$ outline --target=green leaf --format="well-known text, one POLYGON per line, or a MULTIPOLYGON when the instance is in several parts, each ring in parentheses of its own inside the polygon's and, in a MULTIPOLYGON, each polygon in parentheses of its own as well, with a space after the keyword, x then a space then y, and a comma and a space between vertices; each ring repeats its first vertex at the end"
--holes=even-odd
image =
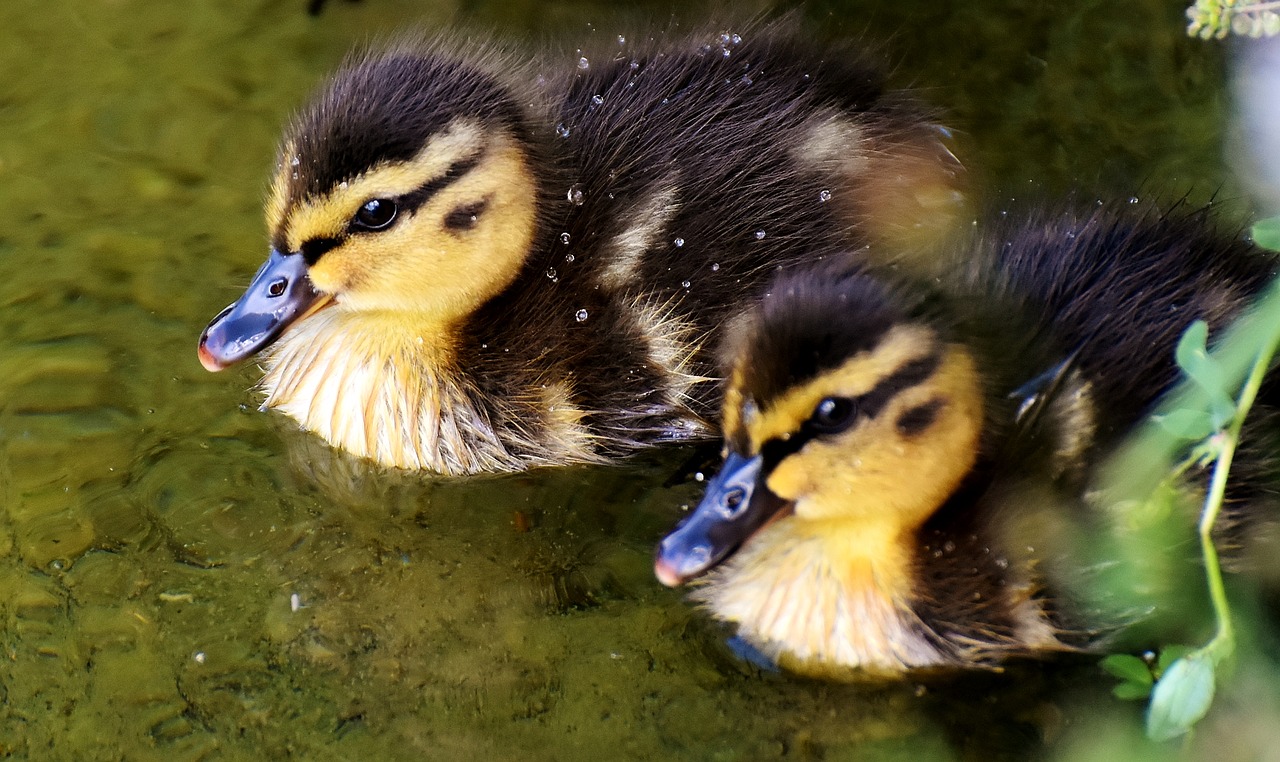
POLYGON ((1175 350, 1176 361, 1190 379, 1204 390, 1209 397, 1213 428, 1220 428, 1233 418, 1236 410, 1223 368, 1207 351, 1208 326, 1204 320, 1196 320, 1185 330, 1175 350))
POLYGON ((1174 661, 1155 685, 1147 715, 1147 736, 1156 741, 1165 741, 1186 733, 1199 720, 1207 713, 1214 695, 1214 664, 1206 653, 1198 651, 1174 661))
POLYGON ((1185 645, 1171 645, 1163 648, 1160 653, 1156 663, 1155 672, 1157 676, 1161 675, 1177 660, 1185 656, 1193 651, 1193 647, 1185 645))
POLYGON ((1207 358, 1207 341, 1208 329, 1207 322, 1203 320, 1196 320, 1184 330, 1175 351, 1175 356, 1178 364, 1185 370, 1189 370, 1207 358))
POLYGON ((1190 409, 1178 409, 1164 415, 1158 415, 1152 416, 1156 423, 1171 434, 1181 439, 1196 441, 1202 440, 1209 436, 1215 429, 1213 418, 1205 411, 1190 409))
POLYGON ((1149 686, 1154 682, 1149 666, 1142 658, 1128 654, 1113 654, 1106 657, 1100 662, 1100 666, 1110 674, 1126 682, 1149 686))
POLYGON ((1280 216, 1263 220, 1255 224, 1252 229, 1252 238, 1258 246, 1275 251, 1280 251, 1280 216))
POLYGON ((1131 682, 1123 682, 1113 687, 1112 691, 1115 696, 1122 700, 1140 700, 1144 699, 1150 695, 1152 688, 1151 684, 1143 685, 1131 682))

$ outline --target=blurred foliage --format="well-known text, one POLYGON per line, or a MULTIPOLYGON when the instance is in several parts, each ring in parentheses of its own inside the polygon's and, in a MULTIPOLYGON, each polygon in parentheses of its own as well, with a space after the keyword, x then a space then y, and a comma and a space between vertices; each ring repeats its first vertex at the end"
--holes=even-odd
POLYGON ((1252 238, 1258 246, 1275 251, 1280 251, 1280 215, 1261 221, 1252 227, 1252 238))
POLYGON ((1266 0, 1199 0, 1186 11, 1189 21, 1187 35, 1208 39, 1213 38, 1221 39, 1231 34, 1256 38, 1280 35, 1280 3, 1266 0))
MULTIPOLYGON (((1241 437, 1241 430, 1280 345, 1280 286, 1278 282, 1253 310, 1236 324, 1218 347, 1209 351, 1207 324, 1199 320, 1187 328, 1176 350, 1177 363, 1187 378, 1132 446, 1109 465, 1108 495, 1130 497, 1118 503, 1134 509, 1131 514, 1168 519, 1175 492, 1189 471, 1213 469, 1198 521, 1199 544, 1214 621, 1214 636, 1202 647, 1168 646, 1157 657, 1116 654, 1103 659, 1102 668, 1122 681, 1112 690, 1119 699, 1150 699, 1146 720, 1147 737, 1160 742, 1184 735, 1209 712, 1221 673, 1236 653, 1236 636, 1214 532, 1225 502, 1230 469, 1241 437), (1134 499, 1133 484, 1143 482, 1142 474, 1164 473, 1143 501, 1134 499)), ((1265 248, 1280 249, 1280 217, 1259 222, 1252 231, 1255 241, 1265 248)), ((1121 552, 1129 559, 1163 551, 1158 547, 1131 541, 1121 552)), ((1130 578, 1125 586, 1131 591, 1150 587, 1130 578)))

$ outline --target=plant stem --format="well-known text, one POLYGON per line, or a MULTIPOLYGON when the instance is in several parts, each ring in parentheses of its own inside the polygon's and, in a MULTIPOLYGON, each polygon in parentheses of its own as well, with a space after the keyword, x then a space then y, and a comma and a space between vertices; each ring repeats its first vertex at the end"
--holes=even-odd
POLYGON ((1217 632, 1204 650, 1210 653, 1216 663, 1230 654, 1234 646, 1234 634, 1217 550, 1212 537, 1212 531, 1223 504, 1228 475, 1244 421, 1256 397, 1276 349, 1273 341, 1260 351, 1243 386, 1237 406, 1237 412, 1228 429, 1220 435, 1223 439, 1199 524, 1199 534, 1206 570, 1207 581, 1217 623, 1217 632))

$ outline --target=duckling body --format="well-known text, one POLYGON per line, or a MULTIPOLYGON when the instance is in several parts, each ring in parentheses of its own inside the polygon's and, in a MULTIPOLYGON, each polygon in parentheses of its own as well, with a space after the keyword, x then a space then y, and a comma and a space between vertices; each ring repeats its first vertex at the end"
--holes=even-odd
POLYGON ((784 27, 620 43, 513 74, 496 62, 471 63, 431 46, 403 46, 356 62, 340 72, 286 133, 268 207, 273 254, 242 300, 212 321, 201 341, 201 362, 215 370, 263 350, 265 407, 278 409, 342 449, 387 465, 457 474, 606 460, 653 444, 712 436, 719 396, 710 351, 720 326, 745 306, 775 270, 806 261, 814 250, 846 250, 895 231, 866 223, 912 204, 934 217, 954 203, 957 167, 925 112, 885 86, 877 66, 851 51, 815 51, 784 27))
POLYGON ((813 268, 781 275, 756 313, 742 321, 726 347, 725 465, 696 511, 658 547, 657 574, 669 586, 702 577, 692 596, 762 652, 797 672, 837 678, 897 675, 909 670, 992 665, 1007 657, 1074 649, 1088 644, 1092 630, 1054 586, 1052 546, 1065 543, 1071 526, 1091 526, 1086 490, 1092 469, 1178 378, 1173 353, 1181 332, 1197 318, 1218 329, 1239 314, 1277 271, 1274 258, 1214 232, 1205 214, 1102 211, 1081 215, 1042 213, 979 237, 958 250, 956 276, 941 294, 896 287, 854 269, 813 268))

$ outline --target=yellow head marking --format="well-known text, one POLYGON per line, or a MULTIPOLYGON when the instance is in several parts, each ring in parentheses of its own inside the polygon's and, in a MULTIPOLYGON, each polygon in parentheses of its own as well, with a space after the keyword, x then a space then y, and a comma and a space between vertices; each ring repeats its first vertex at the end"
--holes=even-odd
POLYGON ((268 231, 275 231, 281 229, 284 225, 293 170, 291 165, 292 157, 297 155, 296 145, 292 140, 283 145, 279 157, 279 162, 272 180, 265 209, 267 226, 268 231))
POLYGON ((983 407, 977 371, 972 357, 960 345, 942 345, 932 330, 923 326, 906 324, 891 328, 873 350, 856 355, 841 365, 793 389, 744 423, 754 452, 759 452, 770 441, 786 441, 803 433, 825 400, 849 400, 855 411, 852 424, 838 432, 814 434, 797 450, 779 461, 767 478, 767 486, 780 497, 794 501, 796 518, 808 521, 857 521, 859 542, 881 542, 914 531, 949 497, 976 460, 983 419, 983 407))
POLYGON ((476 123, 462 121, 434 138, 410 161, 381 164, 315 198, 305 198, 290 209, 280 211, 291 172, 287 153, 268 206, 268 221, 279 214, 275 237, 293 251, 304 250, 309 241, 330 239, 338 242, 311 265, 307 274, 316 289, 335 296, 340 309, 408 312, 444 324, 467 314, 511 282, 526 257, 534 235, 536 186, 524 153, 514 138, 503 134, 484 134, 476 123), (352 231, 349 223, 364 204, 375 199, 398 201, 395 221, 382 230, 352 231), (416 206, 403 201, 438 182, 438 187, 416 206))

